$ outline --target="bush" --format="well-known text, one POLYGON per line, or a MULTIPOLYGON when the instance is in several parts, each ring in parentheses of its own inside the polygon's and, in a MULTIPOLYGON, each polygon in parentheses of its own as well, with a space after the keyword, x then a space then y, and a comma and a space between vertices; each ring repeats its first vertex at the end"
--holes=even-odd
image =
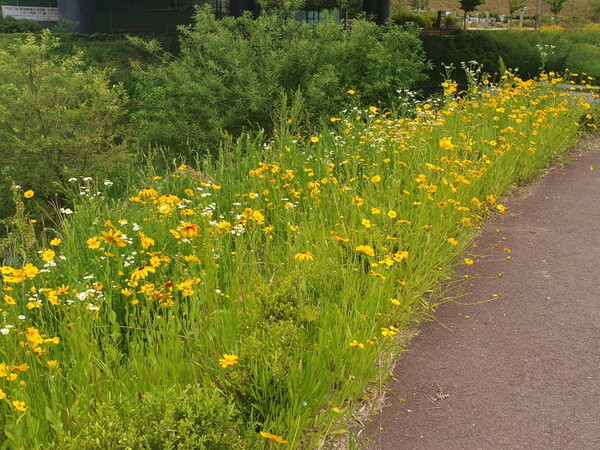
POLYGON ((433 27, 433 25, 437 20, 437 16, 433 14, 421 14, 407 11, 403 10, 399 10, 391 15, 390 21, 398 25, 402 25, 411 22, 420 28, 428 29, 433 27))
POLYGON ((42 28, 40 24, 36 22, 27 20, 18 20, 12 17, 6 17, 4 18, 0 17, 0 33, 20 33, 39 32, 42 28))
MULTIPOLYGON (((312 27, 305 23, 264 15, 256 19, 249 17, 216 19, 209 9, 200 9, 195 16, 196 24, 183 30, 180 56, 169 60, 159 67, 138 68, 138 84, 135 97, 141 105, 136 117, 143 131, 140 137, 142 148, 150 144, 170 147, 174 153, 205 153, 216 147, 222 132, 235 135, 246 129, 273 129, 275 111, 278 107, 282 93, 289 98, 300 92, 306 106, 307 116, 313 123, 321 118, 336 113, 348 103, 347 89, 356 90, 365 102, 390 101, 396 94, 396 90, 410 87, 422 77, 426 62, 416 30, 391 26, 386 29, 365 21, 356 21, 350 31, 344 31, 333 19, 312 27)), ((151 43, 145 48, 160 53, 159 47, 151 43)))
MULTIPOLYGON (((597 44, 600 38, 600 31, 591 28, 567 30, 555 27, 543 27, 540 32, 521 30, 508 30, 501 32, 473 30, 464 31, 454 36, 426 36, 422 38, 426 54, 433 64, 433 68, 429 74, 428 85, 437 86, 442 81, 443 65, 452 64, 456 67, 460 67, 460 63, 475 60, 484 65, 484 70, 489 73, 497 73, 499 69, 498 62, 501 57, 508 68, 518 68, 520 76, 527 78, 538 76, 542 63, 537 45, 553 45, 552 49, 545 64, 545 71, 563 72, 567 69, 576 73, 586 73, 596 79, 600 79, 600 49, 597 44)), ((461 84, 466 81, 459 72, 455 72, 457 79, 461 84)))
POLYGON ((125 118, 123 107, 124 93, 121 87, 109 85, 107 72, 84 67, 80 54, 62 57, 53 54, 60 42, 46 30, 38 38, 31 36, 5 50, 0 50, 0 135, 0 158, 3 163, 0 174, 0 218, 10 214, 8 198, 12 181, 23 185, 46 198, 58 193, 56 184, 76 175, 93 175, 99 178, 105 176, 107 169, 119 167, 124 156, 122 144, 125 138, 125 131, 122 124, 125 118))
POLYGON ((240 413, 230 399, 216 388, 206 388, 196 385, 182 389, 174 387, 164 390, 146 394, 135 400, 128 400, 120 404, 116 402, 101 404, 94 415, 82 419, 78 427, 79 433, 71 436, 63 437, 64 447, 72 449, 96 449, 100 448, 121 449, 199 449, 216 450, 256 448, 258 435, 254 431, 245 429, 240 413))

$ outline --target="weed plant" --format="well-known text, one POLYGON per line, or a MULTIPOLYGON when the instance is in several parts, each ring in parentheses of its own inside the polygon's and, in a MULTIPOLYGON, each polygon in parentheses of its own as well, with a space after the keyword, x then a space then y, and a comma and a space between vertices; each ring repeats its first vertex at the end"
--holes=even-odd
MULTIPOLYGON (((580 122, 590 111, 583 98, 553 87, 565 80, 544 75, 540 81, 524 81, 507 72, 497 87, 485 82, 456 97, 457 84, 447 81, 441 102, 413 102, 410 116, 400 117, 388 109, 355 107, 331 118, 319 133, 299 134, 291 127, 297 117, 284 117, 273 139, 244 135, 217 158, 157 175, 150 167, 145 178, 130 186, 127 198, 111 199, 112 182, 76 177, 70 179, 75 210, 63 210, 58 225, 39 236, 39 246, 0 266, 3 306, 0 328, 0 410, 5 446, 17 448, 270 448, 287 442, 290 448, 318 446, 328 433, 344 433, 343 424, 368 383, 383 379, 387 369, 381 356, 398 353, 400 332, 433 312, 437 283, 446 277, 487 213, 506 211, 499 199, 512 184, 526 182, 577 138, 580 122)), ((13 189, 20 221, 27 223, 29 206, 36 194, 26 186, 13 189)), ((361 92, 347 92, 348 104, 361 92)))

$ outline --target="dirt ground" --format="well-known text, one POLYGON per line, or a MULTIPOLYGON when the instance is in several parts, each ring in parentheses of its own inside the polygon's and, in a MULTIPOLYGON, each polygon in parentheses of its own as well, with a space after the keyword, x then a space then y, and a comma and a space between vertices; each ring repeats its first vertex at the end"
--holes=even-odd
POLYGON ((394 371, 395 381, 381 413, 369 421, 360 437, 369 436, 369 450, 416 449, 600 449, 600 135, 584 141, 563 161, 509 203, 509 212, 487 223, 471 251, 476 264, 461 269, 464 296, 439 308, 436 321, 425 324, 399 360, 394 371))

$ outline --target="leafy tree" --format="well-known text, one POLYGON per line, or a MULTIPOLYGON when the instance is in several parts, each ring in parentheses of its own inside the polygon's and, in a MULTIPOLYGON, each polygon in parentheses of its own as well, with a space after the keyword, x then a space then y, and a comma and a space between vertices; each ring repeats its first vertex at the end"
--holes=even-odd
POLYGON ((464 14, 463 25, 465 29, 467 25, 466 23, 468 13, 474 11, 479 6, 485 3, 485 0, 460 0, 460 9, 464 11, 464 14))
POLYGON ((125 155, 120 145, 124 139, 123 118, 124 90, 119 86, 112 86, 107 72, 85 67, 81 53, 66 57, 57 55, 58 39, 45 29, 38 39, 33 35, 5 50, 0 50, 0 154, 0 217, 10 214, 10 187, 13 181, 35 191, 38 196, 48 196, 57 192, 56 184, 73 176, 90 175, 97 177, 106 175, 101 168, 111 163, 117 168, 125 155))
POLYGON ((548 6, 554 17, 555 17, 562 11, 564 4, 566 0, 543 0, 548 6))
POLYGON ((514 13, 527 5, 527 4, 526 0, 508 0, 509 12, 511 17, 512 17, 514 13))

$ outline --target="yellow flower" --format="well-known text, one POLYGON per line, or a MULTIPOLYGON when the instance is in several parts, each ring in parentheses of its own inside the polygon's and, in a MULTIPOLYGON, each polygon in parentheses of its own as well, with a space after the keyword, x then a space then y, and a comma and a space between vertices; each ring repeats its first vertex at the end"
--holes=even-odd
POLYGON ((472 265, 474 264, 474 260, 473 260, 469 258, 466 258, 463 260, 465 265, 472 265))
POLYGON ((226 368, 230 366, 235 365, 239 363, 238 359, 239 359, 237 355, 233 354, 223 354, 223 356, 219 361, 220 364, 222 368, 226 368))
POLYGON ((447 241, 449 243, 452 245, 457 245, 458 243, 458 241, 456 239, 452 238, 448 238, 447 241))
POLYGON ((381 210, 378 208, 372 207, 371 210, 371 214, 376 215, 381 214, 381 210))
POLYGON ((353 95, 357 92, 356 91, 352 89, 351 89, 347 91, 348 94, 353 95))
POLYGON ((93 249, 97 249, 99 248, 101 244, 98 238, 98 237, 95 236, 90 238, 86 241, 88 248, 93 249))
MULTIPOLYGON (((125 241, 122 236, 122 233, 118 230, 112 227, 108 232, 102 231, 101 232, 103 240, 107 243, 116 245, 118 247, 124 247, 127 245, 125 241)), ((89 244, 89 241, 87 245, 91 248, 89 244)))
POLYGON ((27 363, 23 363, 23 364, 15 366, 14 365, 11 369, 12 372, 16 372, 18 371, 23 372, 27 371, 30 367, 27 363))
POLYGON ((188 222, 183 222, 179 228, 178 229, 183 237, 188 238, 198 236, 200 229, 200 228, 197 224, 188 222))
POLYGON ((16 401, 18 400, 12 401, 12 403, 13 407, 19 411, 24 412, 26 411, 27 407, 26 403, 22 401, 16 401))
POLYGON ((0 400, 3 399, 7 398, 7 394, 1 389, 0 390, 0 400))
POLYGON ((371 180, 373 183, 377 183, 381 181, 382 179, 383 178, 379 175, 376 175, 372 177, 371 180))
POLYGON ((364 349, 364 344, 361 343, 356 340, 353 340, 350 344, 349 342, 349 346, 355 348, 364 349))
POLYGON ((159 194, 158 193, 155 189, 151 188, 144 188, 138 193, 138 197, 143 198, 154 199, 158 198, 159 194))
POLYGON ((52 261, 53 261, 55 257, 55 253, 53 250, 49 249, 48 249, 44 251, 43 252, 41 256, 43 260, 47 262, 52 261))
POLYGON ((341 242, 347 242, 350 240, 347 238, 345 238, 341 236, 335 231, 331 231, 331 237, 341 242))
POLYGON ((351 203, 356 206, 362 206, 364 203, 364 199, 358 196, 354 196, 356 197, 352 198, 351 203))
POLYGON ((154 267, 150 266, 140 266, 132 271, 130 278, 132 280, 138 280, 148 278, 146 277, 150 274, 148 273, 153 273, 157 270, 154 267))
POLYGON ((373 226, 372 222, 368 219, 364 218, 361 222, 363 226, 365 226, 367 228, 371 228, 373 226))
POLYGON ((310 141, 313 143, 315 143, 319 142, 320 138, 315 136, 311 136, 313 137, 310 137, 310 141))
POLYGON ((304 251, 297 253, 294 257, 294 259, 300 261, 300 262, 305 261, 310 261, 314 260, 314 254, 310 252, 306 251, 304 251))
POLYGON ((46 362, 46 365, 50 368, 57 368, 59 364, 58 361, 54 360, 50 360, 46 362))
POLYGON ((6 295, 4 296, 4 300, 7 304, 11 305, 15 305, 16 304, 16 300, 12 297, 8 295, 6 295))
POLYGON ((451 137, 445 137, 439 140, 439 144, 440 148, 447 150, 449 150, 453 148, 452 139, 451 137))
POLYGON ((391 219, 393 219, 397 217, 397 213, 393 210, 391 210, 387 212, 387 216, 391 219))
POLYGON ((28 190, 23 193, 24 197, 28 199, 33 197, 35 194, 36 193, 32 190, 28 190))
POLYGON ((388 337, 392 337, 397 334, 398 330, 399 332, 398 328, 394 327, 395 326, 391 326, 387 328, 381 328, 381 334, 384 336, 388 337))
POLYGON ((371 246, 367 245, 358 245, 355 250, 359 252, 361 252, 367 255, 372 257, 375 256, 375 252, 373 248, 371 246))
POLYGON ((265 438, 280 444, 285 444, 289 442, 283 438, 283 437, 266 432, 261 431, 260 434, 265 438))
POLYGON ((138 234, 142 248, 145 249, 155 244, 155 240, 149 237, 144 233, 140 231, 138 234))
POLYGON ((499 212, 503 213, 507 210, 506 209, 504 205, 499 204, 495 206, 497 207, 496 208, 499 212))
POLYGON ((61 244, 62 242, 63 241, 59 238, 55 238, 51 240, 50 243, 51 246, 57 246, 61 244))

